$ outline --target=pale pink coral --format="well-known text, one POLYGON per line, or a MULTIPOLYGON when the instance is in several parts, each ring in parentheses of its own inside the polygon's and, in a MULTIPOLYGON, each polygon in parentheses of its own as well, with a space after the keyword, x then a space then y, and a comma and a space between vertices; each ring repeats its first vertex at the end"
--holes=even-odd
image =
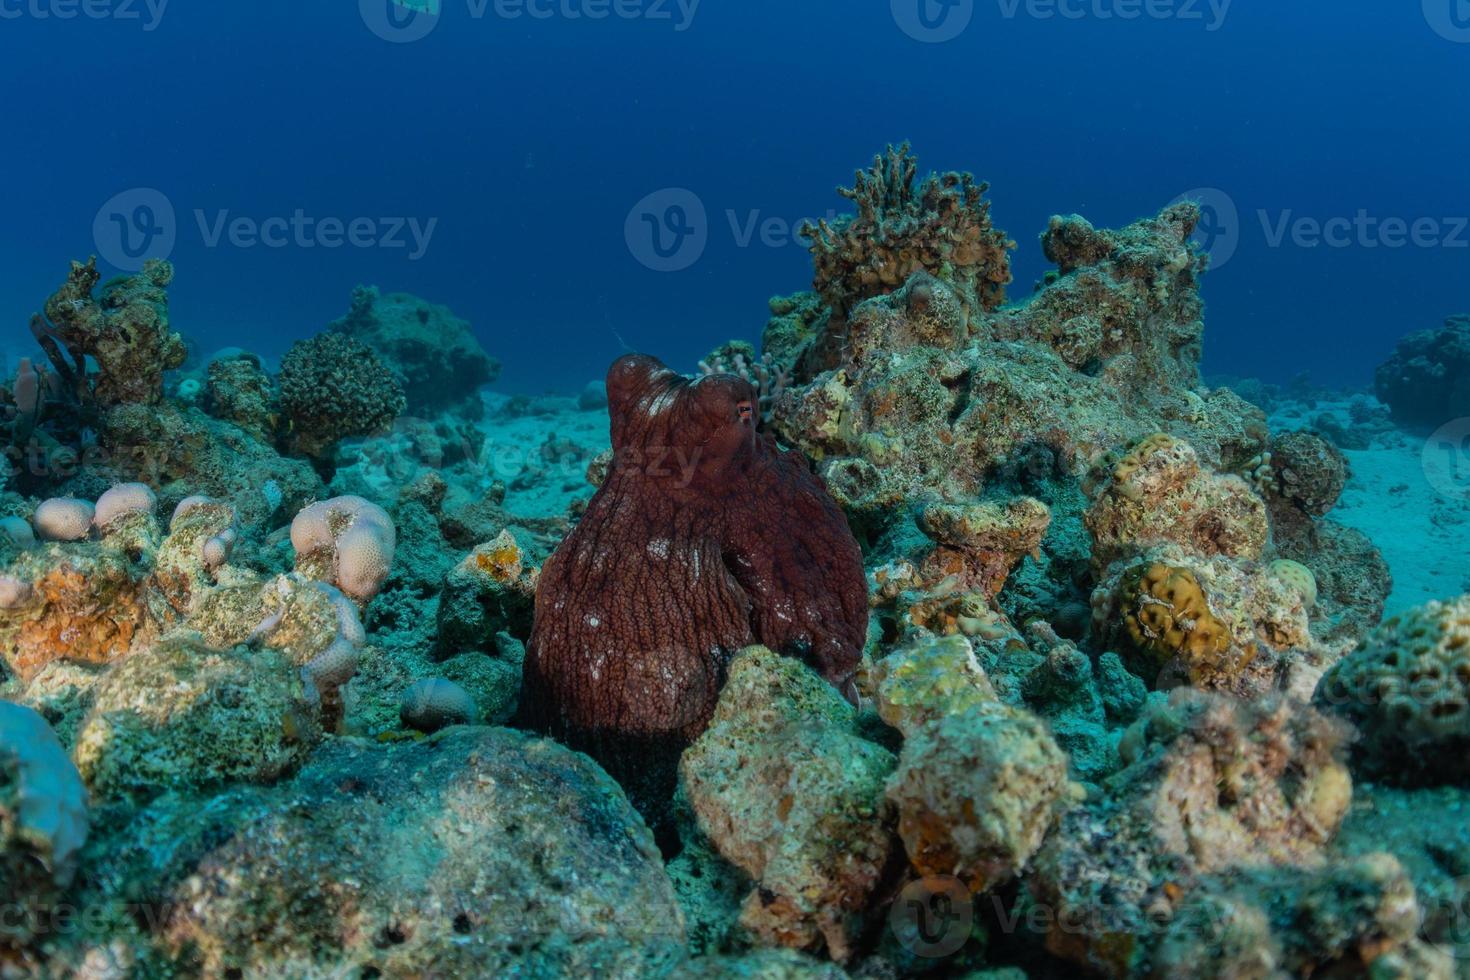
POLYGON ((86 538, 92 526, 95 510, 90 502, 74 498, 53 498, 42 502, 35 510, 32 521, 38 537, 47 541, 74 541, 86 538))
POLYGON ((348 495, 318 502, 303 509, 291 523, 291 541, 297 553, 298 568, 331 548, 331 579, 344 593, 361 602, 369 601, 380 590, 390 571, 396 544, 396 532, 392 521, 383 509, 360 497, 348 495))
POLYGON ((152 513, 157 503, 156 495, 147 485, 140 483, 121 483, 113 486, 99 497, 94 510, 93 523, 99 530, 103 530, 114 521, 126 515, 134 513, 152 513))

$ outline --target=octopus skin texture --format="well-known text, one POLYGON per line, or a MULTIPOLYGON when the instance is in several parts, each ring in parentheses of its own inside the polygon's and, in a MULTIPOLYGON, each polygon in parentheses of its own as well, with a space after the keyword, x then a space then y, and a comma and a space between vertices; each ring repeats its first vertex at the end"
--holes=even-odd
POLYGON ((861 554, 844 516, 799 452, 783 450, 757 429, 756 392, 748 381, 725 374, 687 380, 648 355, 630 355, 613 362, 607 380, 614 463, 581 520, 542 569, 524 672, 523 720, 621 769, 615 757, 633 755, 637 765, 653 764, 650 755, 676 755, 708 726, 732 654, 756 642, 803 660, 851 699, 867 626, 867 597, 861 554))

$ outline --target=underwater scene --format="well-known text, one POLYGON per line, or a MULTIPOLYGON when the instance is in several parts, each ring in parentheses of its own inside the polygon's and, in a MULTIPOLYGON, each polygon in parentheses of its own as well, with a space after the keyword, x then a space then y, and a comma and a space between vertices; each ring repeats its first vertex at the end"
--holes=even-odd
POLYGON ((1470 69, 1470 8, 1464 0, 1298 0, 383 0, 174 4, 167 0, 0 0, 0 203, 0 978, 565 978, 823 980, 1114 978, 1470 978, 1470 127, 1457 110, 1470 69))

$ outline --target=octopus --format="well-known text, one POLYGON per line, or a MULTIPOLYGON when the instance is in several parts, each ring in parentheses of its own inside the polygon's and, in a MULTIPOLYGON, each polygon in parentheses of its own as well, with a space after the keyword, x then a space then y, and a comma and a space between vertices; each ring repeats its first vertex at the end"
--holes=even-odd
POLYGON ((607 380, 613 462, 583 517, 543 567, 535 599, 534 624, 525 659, 522 720, 596 757, 616 777, 655 774, 708 726, 733 654, 756 643, 804 661, 852 701, 856 699, 854 678, 867 631, 867 596, 861 553, 841 511, 800 452, 780 449, 771 435, 758 431, 757 392, 748 381, 720 373, 691 380, 675 373, 651 356, 628 355, 612 363, 607 380))

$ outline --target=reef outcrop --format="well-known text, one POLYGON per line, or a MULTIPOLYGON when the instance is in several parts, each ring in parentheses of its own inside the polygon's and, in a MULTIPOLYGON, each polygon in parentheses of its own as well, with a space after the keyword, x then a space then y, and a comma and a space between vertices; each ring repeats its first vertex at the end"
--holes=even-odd
POLYGON ((1378 398, 1391 408, 1395 422, 1406 425, 1433 429, 1470 414, 1470 314, 1448 317, 1441 329, 1415 332, 1403 338, 1392 355, 1376 370, 1375 387, 1378 398))

